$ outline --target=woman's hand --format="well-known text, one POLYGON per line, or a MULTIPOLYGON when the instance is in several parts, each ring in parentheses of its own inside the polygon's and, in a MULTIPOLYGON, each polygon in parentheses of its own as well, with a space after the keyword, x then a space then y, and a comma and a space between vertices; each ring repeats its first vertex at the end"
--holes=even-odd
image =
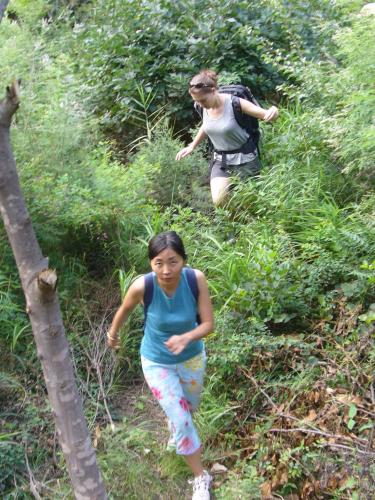
POLYGON ((178 161, 192 153, 194 149, 194 148, 191 144, 189 145, 178 152, 175 158, 178 161))
POLYGON ((276 120, 278 118, 279 114, 278 108, 275 106, 271 106, 266 112, 265 116, 264 117, 264 121, 269 122, 276 120))
POLYGON ((117 350, 120 348, 120 342, 119 338, 117 334, 115 335, 110 332, 107 332, 107 343, 110 348, 117 350))
POLYGON ((163 343, 166 345, 170 352, 176 355, 180 354, 185 348, 188 344, 189 342, 188 338, 184 335, 173 335, 165 342, 163 343))

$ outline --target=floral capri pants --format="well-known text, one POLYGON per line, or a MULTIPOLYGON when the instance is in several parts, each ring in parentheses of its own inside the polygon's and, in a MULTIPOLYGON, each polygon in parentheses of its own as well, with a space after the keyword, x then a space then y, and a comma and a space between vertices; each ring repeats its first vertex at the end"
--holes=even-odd
POLYGON ((206 359, 205 351, 184 362, 176 364, 161 364, 150 361, 142 356, 141 359, 143 372, 148 386, 166 414, 176 441, 176 453, 180 455, 189 455, 194 453, 200 448, 201 444, 200 440, 192 420, 192 412, 198 407, 202 390, 206 359))

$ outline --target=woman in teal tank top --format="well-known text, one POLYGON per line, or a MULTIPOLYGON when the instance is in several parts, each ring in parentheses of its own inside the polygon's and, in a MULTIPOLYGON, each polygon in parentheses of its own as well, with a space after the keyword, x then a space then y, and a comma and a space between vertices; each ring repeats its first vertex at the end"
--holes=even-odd
MULTIPOLYGON (((193 500, 209 500, 211 477, 203 468, 201 460, 201 443, 192 419, 192 414, 199 404, 205 368, 205 353, 202 339, 212 331, 214 326, 212 305, 205 276, 201 271, 194 270, 198 292, 196 297, 191 288, 185 266, 187 258, 181 238, 173 231, 161 233, 150 240, 148 248, 148 254, 152 271, 153 288, 145 319, 145 325, 141 348, 142 369, 146 380, 153 394, 166 414, 171 435, 170 444, 176 448, 176 453, 183 456, 195 476, 193 484, 193 500), (197 313, 200 319, 198 324, 197 313)), ((137 304, 144 304, 145 292, 145 277, 141 276, 135 280, 128 290, 122 304, 116 313, 107 335, 110 348, 119 348, 119 330, 137 304)))

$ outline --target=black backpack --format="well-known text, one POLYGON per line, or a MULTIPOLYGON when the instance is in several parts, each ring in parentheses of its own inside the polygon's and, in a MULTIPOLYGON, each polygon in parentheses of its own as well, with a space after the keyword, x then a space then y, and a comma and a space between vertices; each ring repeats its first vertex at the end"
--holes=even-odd
MULTIPOLYGON (((242 113, 239 98, 247 100, 258 106, 259 104, 248 87, 241 84, 219 86, 218 93, 231 94, 232 105, 235 118, 238 124, 248 132, 249 136, 248 141, 237 150, 227 151, 219 151, 214 149, 212 142, 208 139, 208 151, 211 152, 215 151, 216 152, 223 155, 225 161, 225 154, 244 152, 243 153, 253 152, 256 148, 259 154, 260 131, 258 118, 256 118, 242 113)), ((195 102, 194 107, 202 120, 203 117, 203 109, 199 104, 195 102)))

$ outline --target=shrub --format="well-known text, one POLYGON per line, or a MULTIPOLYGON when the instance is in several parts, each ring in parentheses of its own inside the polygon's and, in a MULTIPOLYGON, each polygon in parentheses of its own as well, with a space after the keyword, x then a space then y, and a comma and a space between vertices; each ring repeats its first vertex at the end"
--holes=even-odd
POLYGON ((175 160, 176 153, 182 146, 180 141, 172 137, 171 130, 160 128, 153 136, 151 141, 143 146, 136 155, 131 168, 138 170, 147 170, 149 186, 149 196, 157 203, 162 206, 181 205, 195 205, 194 194, 204 182, 204 178, 208 168, 205 161, 199 153, 195 153, 179 162, 175 160))
POLYGON ((4 494, 8 493, 8 490, 14 486, 14 481, 16 477, 25 472, 25 464, 24 449, 21 444, 10 441, 0 440, 0 491, 4 494))
POLYGON ((274 91, 276 85, 296 77, 285 71, 281 72, 267 57, 267 53, 278 51, 280 57, 288 61, 301 59, 301 54, 308 59, 315 58, 327 48, 332 30, 331 25, 341 14, 329 1, 320 2, 284 1, 271 2, 260 0, 253 2, 250 9, 247 3, 217 0, 198 2, 190 0, 184 3, 167 0, 156 2, 141 0, 112 0, 98 2, 94 12, 90 9, 86 9, 87 16, 81 24, 75 27, 77 41, 75 49, 77 56, 81 61, 87 85, 84 91, 85 97, 101 116, 101 121, 104 125, 117 131, 129 133, 129 123, 135 108, 134 98, 137 94, 136 83, 156 93, 153 110, 167 104, 169 113, 175 117, 178 129, 185 128, 192 115, 192 106, 186 89, 189 78, 203 67, 213 67, 220 72, 228 72, 253 88, 259 97, 274 91))
MULTIPOLYGON (((283 85, 279 87, 291 98, 302 102, 305 112, 320 135, 320 140, 329 148, 318 146, 317 151, 328 152, 331 164, 343 173, 345 182, 350 186, 361 184, 363 191, 373 185, 374 173, 373 165, 374 153, 374 130, 371 111, 374 106, 374 95, 373 90, 375 53, 372 35, 375 21, 373 16, 357 16, 350 18, 350 25, 336 31, 334 38, 336 46, 332 51, 332 56, 322 60, 318 63, 302 60, 299 70, 300 78, 299 85, 283 85)), ((306 129, 311 137, 318 137, 307 120, 305 120, 306 129)), ((358 196, 360 192, 355 188, 354 194, 358 196)), ((302 133, 303 143, 307 133, 302 133)), ((280 71, 284 63, 280 60, 280 71)))

